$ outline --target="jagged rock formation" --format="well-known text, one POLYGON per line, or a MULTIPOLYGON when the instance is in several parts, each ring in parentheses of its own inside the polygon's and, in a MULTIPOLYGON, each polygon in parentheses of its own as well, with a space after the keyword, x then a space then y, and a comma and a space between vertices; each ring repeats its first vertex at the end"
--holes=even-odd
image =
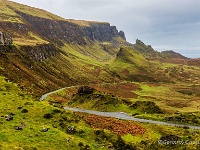
POLYGON ((0 32, 0 45, 11 45, 13 43, 13 39, 11 34, 7 32, 0 32))
POLYGON ((152 45, 145 45, 141 40, 137 39, 135 44, 133 45, 134 49, 138 51, 146 58, 157 58, 161 56, 160 52, 154 50, 151 46, 152 45))
POLYGON ((84 32, 84 36, 85 34, 90 39, 94 41, 94 40, 101 41, 110 41, 114 38, 112 37, 119 37, 119 36, 125 40, 126 40, 125 36, 123 31, 118 32, 117 28, 115 27, 117 26, 110 26, 110 24, 108 23, 91 23, 89 27, 85 27, 83 28, 84 32))

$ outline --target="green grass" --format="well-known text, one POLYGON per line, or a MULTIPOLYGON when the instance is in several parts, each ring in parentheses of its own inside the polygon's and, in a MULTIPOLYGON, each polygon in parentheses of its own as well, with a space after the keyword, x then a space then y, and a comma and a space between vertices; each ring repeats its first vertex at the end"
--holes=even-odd
MULTIPOLYGON (((5 81, 4 77, 0 76, 0 116, 2 116, 0 119, 0 149, 4 150, 11 149, 45 149, 43 150, 53 149, 57 150, 58 149, 69 149, 73 150, 80 149, 80 142, 83 148, 87 145, 92 149, 109 149, 108 146, 110 145, 112 146, 117 140, 117 135, 108 130, 103 130, 103 135, 97 135, 96 132, 99 129, 94 129, 81 118, 86 114, 76 114, 69 111, 64 111, 56 107, 52 107, 47 101, 39 102, 40 101, 35 101, 33 97, 20 89, 17 84, 10 82, 5 81), (77 131, 75 134, 70 134, 66 132, 68 126, 74 126, 77 131), (14 119, 10 121, 5 120, 4 116, 11 113, 14 113, 14 119), (27 126, 22 130, 15 130, 13 126, 19 126, 23 123, 27 126), (51 114, 53 118, 47 119, 42 117, 46 114, 51 114), (43 127, 50 128, 49 132, 41 132, 43 127), (20 112, 24 109, 28 110, 27 114, 20 112), (20 106, 23 106, 20 110, 20 106), (69 140, 67 143, 67 139, 69 140)), ((121 136, 125 143, 137 146, 137 147, 144 148, 141 144, 142 141, 148 143, 146 147, 151 147, 152 144, 159 147, 157 141, 163 136, 167 134, 171 134, 179 136, 184 139, 188 139, 189 136, 191 136, 192 140, 199 140, 199 132, 196 132, 196 134, 191 134, 194 130, 163 126, 159 125, 148 124, 144 124, 138 123, 146 128, 147 132, 143 135, 138 135, 134 136, 129 134, 121 136)), ((65 92, 61 91, 57 94, 60 96, 63 96, 65 92)), ((121 107, 117 108, 113 107, 113 111, 117 110, 121 107)), ((127 107, 121 106, 122 109, 127 109, 127 107)), ((187 148, 191 147, 190 145, 186 145, 187 148)))

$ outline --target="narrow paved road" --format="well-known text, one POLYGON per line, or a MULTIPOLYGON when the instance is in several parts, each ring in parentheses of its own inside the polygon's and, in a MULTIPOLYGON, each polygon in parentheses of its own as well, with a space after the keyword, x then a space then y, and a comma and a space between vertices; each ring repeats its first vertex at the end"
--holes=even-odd
MULTIPOLYGON (((200 126, 196 126, 183 124, 170 123, 166 122, 150 120, 137 118, 130 116, 125 113, 121 112, 104 112, 89 110, 76 108, 64 107, 65 110, 68 110, 78 112, 82 112, 90 114, 98 115, 108 117, 119 118, 117 119, 132 120, 137 122, 150 123, 160 125, 174 126, 177 127, 188 127, 192 129, 195 129, 200 130, 200 126)), ((41 96, 40 101, 45 100, 47 96, 65 89, 71 89, 69 88, 80 87, 78 86, 69 86, 71 87, 66 87, 58 90, 47 93, 41 96)))
POLYGON ((80 87, 78 86, 71 86, 69 87, 61 88, 61 89, 50 92, 45 94, 40 97, 40 101, 42 101, 46 99, 46 97, 52 94, 56 93, 65 89, 75 88, 76 87, 80 87))
POLYGON ((200 126, 195 126, 183 124, 178 124, 165 122, 159 121, 150 120, 137 118, 130 116, 125 113, 121 112, 103 112, 90 110, 75 108, 68 107, 64 107, 65 110, 68 110, 77 112, 81 112, 91 114, 103 116, 107 117, 111 117, 120 119, 136 121, 137 122, 150 123, 159 125, 163 125, 179 127, 188 127, 192 129, 195 129, 200 130, 200 126))
MULTIPOLYGON (((46 99, 46 97, 57 92, 61 91, 65 89, 76 88, 74 87, 79 87, 82 85, 78 85, 74 86, 71 86, 59 89, 45 94, 41 96, 40 101, 42 101, 46 99)), ((124 81, 121 82, 115 83, 102 83, 99 85, 113 84, 115 84, 128 83, 124 81)))

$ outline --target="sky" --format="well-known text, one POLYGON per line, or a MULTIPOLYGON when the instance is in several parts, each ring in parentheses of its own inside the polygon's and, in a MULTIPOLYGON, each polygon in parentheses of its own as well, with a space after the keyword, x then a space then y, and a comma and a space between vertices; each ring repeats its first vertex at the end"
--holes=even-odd
POLYGON ((117 26, 118 30, 124 31, 128 42, 132 43, 134 44, 136 39, 142 40, 145 44, 150 45, 157 51, 172 50, 190 58, 200 58, 200 0, 42 0, 11 0, 13 1, 35 7, 44 9, 65 18, 70 19, 84 20, 97 21, 108 22, 112 25, 117 26))

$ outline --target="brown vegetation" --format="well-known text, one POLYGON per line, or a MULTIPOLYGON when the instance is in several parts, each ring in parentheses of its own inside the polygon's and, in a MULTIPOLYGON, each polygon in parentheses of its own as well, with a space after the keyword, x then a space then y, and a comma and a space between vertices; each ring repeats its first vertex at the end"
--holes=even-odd
POLYGON ((140 90, 140 86, 136 84, 132 83, 121 83, 117 84, 104 84, 103 86, 103 84, 99 86, 95 85, 90 85, 99 91, 102 92, 104 92, 115 95, 122 98, 137 98, 138 95, 131 91, 133 91, 140 90))
POLYGON ((146 129, 140 125, 134 123, 130 121, 127 121, 115 119, 109 117, 105 117, 94 115, 86 115, 88 116, 84 116, 85 121, 90 124, 93 128, 104 129, 110 130, 118 134, 118 135, 133 134, 131 135, 144 134, 146 131, 146 129))

